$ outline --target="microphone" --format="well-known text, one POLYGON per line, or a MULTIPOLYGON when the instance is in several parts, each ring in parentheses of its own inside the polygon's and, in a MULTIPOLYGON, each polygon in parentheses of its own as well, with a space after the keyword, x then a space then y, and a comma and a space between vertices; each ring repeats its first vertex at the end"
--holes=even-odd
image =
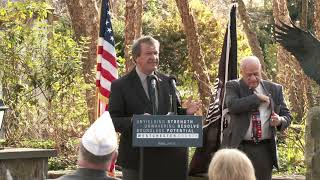
POLYGON ((158 81, 158 77, 155 75, 153 74, 148 76, 150 76, 150 83, 152 87, 152 88, 156 88, 156 85, 158 81))
POLYGON ((177 80, 175 76, 171 75, 170 77, 169 75, 169 80, 171 84, 174 88, 176 88, 176 84, 177 80))
POLYGON ((168 115, 176 115, 177 113, 177 100, 180 104, 180 100, 178 92, 176 86, 176 77, 172 75, 170 76, 169 77, 169 81, 171 85, 171 89, 170 102, 170 107, 168 115))

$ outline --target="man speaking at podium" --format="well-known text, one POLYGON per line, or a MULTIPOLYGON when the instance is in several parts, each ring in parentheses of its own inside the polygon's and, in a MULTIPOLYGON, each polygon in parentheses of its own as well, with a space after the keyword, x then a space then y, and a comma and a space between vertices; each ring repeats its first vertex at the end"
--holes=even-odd
POLYGON ((150 36, 144 36, 135 41, 132 46, 132 53, 133 59, 136 65, 130 73, 112 82, 109 106, 109 111, 112 117, 116 131, 121 133, 119 149, 118 164, 122 166, 123 180, 139 180, 139 148, 132 147, 132 123, 131 121, 133 114, 153 114, 164 115, 168 113, 171 102, 177 102, 177 113, 192 115, 200 108, 200 102, 189 102, 187 109, 181 108, 181 103, 178 99, 175 101, 170 101, 170 90, 172 87, 172 78, 157 71, 157 68, 159 64, 159 41, 150 36), (155 101, 151 101, 150 86, 150 76, 157 84, 155 101), (155 103, 155 106, 151 103, 155 103))

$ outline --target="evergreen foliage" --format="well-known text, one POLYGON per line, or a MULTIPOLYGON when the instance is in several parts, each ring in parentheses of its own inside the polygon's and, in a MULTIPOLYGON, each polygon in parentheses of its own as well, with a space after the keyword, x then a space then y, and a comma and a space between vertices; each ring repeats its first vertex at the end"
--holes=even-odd
MULTIPOLYGON (((87 114, 87 106, 85 100, 85 89, 92 85, 85 84, 82 74, 82 64, 81 60, 83 52, 87 51, 87 40, 85 36, 79 44, 75 40, 69 17, 63 13, 53 25, 48 24, 48 4, 29 0, 23 2, 9 2, 6 7, 0 7, 0 76, 4 101, 10 108, 7 115, 7 120, 4 125, 6 129, 6 146, 19 147, 56 148, 60 154, 49 161, 49 170, 71 168, 76 164, 77 146, 80 138, 84 131, 89 125, 87 114)), ((198 96, 196 81, 189 62, 186 38, 178 11, 174 0, 147 0, 144 6, 143 27, 143 34, 155 36, 160 42, 160 69, 166 73, 176 75, 179 81, 179 89, 184 97, 191 95, 198 96)), ((192 0, 189 5, 198 27, 201 47, 204 59, 209 71, 212 83, 217 73, 217 67, 220 56, 227 21, 203 1, 199 0, 192 0)), ((272 78, 276 77, 277 69, 276 58, 277 46, 273 40, 272 0, 265 0, 264 8, 257 8, 253 7, 249 10, 264 53, 267 72, 272 78)), ((305 172, 303 161, 304 125, 302 121, 298 127, 290 128, 286 135, 286 139, 279 137, 279 150, 281 169, 281 173, 288 173, 293 174, 305 172)), ((118 14, 114 14, 112 20, 119 66, 120 76, 124 71, 124 7, 125 3, 119 3, 118 14)), ((241 28, 241 23, 238 19, 238 58, 251 54, 246 37, 241 28)))

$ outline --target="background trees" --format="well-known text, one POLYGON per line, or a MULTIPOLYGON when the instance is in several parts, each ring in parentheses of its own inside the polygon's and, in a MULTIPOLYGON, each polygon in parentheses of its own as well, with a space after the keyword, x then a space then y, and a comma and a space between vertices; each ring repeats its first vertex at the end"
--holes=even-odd
MULTIPOLYGON (((70 21, 62 18, 54 24, 53 32, 47 23, 48 11, 48 4, 40 2, 30 2, 22 3, 19 2, 15 3, 10 3, 5 7, 0 7, 0 25, 1 29, 0 34, 0 63, 3 98, 6 104, 11 108, 7 116, 7 120, 4 125, 6 130, 6 144, 9 146, 23 146, 50 147, 55 148, 64 155, 75 149, 75 139, 89 123, 88 122, 87 106, 85 100, 85 91, 88 86, 85 82, 82 69, 82 58, 86 51, 88 44, 85 38, 80 38, 78 41, 74 40, 75 35, 71 28, 70 21), (47 36, 52 32, 52 36, 47 36)), ((57 158, 69 163, 75 161, 69 155, 57 158), (73 160, 69 162, 70 157, 73 160)))
POLYGON ((88 115, 90 122, 94 122, 96 115, 96 111, 95 85, 94 87, 95 82, 95 78, 93 70, 95 66, 97 56, 95 51, 97 44, 99 22, 98 9, 96 0, 74 0, 70 1, 68 0, 64 2, 66 2, 68 9, 73 30, 75 34, 76 40, 79 42, 81 39, 81 37, 87 37, 88 43, 88 51, 84 52, 84 56, 82 58, 82 66, 83 76, 86 83, 89 87, 86 90, 86 97, 85 95, 87 105, 87 109, 88 115))
MULTIPOLYGON (((68 1, 64 0, 36 1, 27 0, 22 2, 4 3, 0 9, 0 60, 2 95, 10 109, 5 126, 7 130, 7 145, 34 147, 50 147, 57 148, 60 153, 59 158, 52 159, 50 168, 64 168, 74 164, 77 140, 95 116, 95 86, 94 88, 97 37, 100 0, 82 0, 68 1), (55 7, 53 24, 48 23, 49 7, 55 7)), ((180 85, 179 89, 184 98, 191 95, 207 104, 212 88, 210 84, 217 74, 217 66, 222 47, 223 37, 228 18, 230 2, 224 1, 191 0, 187 1, 173 0, 109 0, 112 16, 120 75, 124 74, 133 66, 129 49, 133 40, 141 35, 152 35, 160 41, 160 69, 165 72, 177 76, 180 85)), ((290 19, 298 25, 298 21, 303 23, 304 27, 319 35, 320 27, 319 23, 320 5, 318 1, 308 1, 308 9, 306 4, 296 0, 265 0, 248 2, 239 0, 238 43, 238 55, 239 59, 252 53, 259 57, 264 65, 265 77, 285 85, 287 100, 295 118, 293 123, 300 125, 289 130, 287 141, 281 141, 281 148, 288 148, 280 152, 283 171, 303 172, 304 133, 303 128, 305 115, 308 108, 317 102, 315 97, 319 94, 319 87, 309 80, 303 73, 293 57, 276 44, 273 38, 274 22, 283 21, 288 23, 290 19), (299 151, 299 156, 293 155, 299 151)), ((201 116, 206 112, 199 112, 201 116)))

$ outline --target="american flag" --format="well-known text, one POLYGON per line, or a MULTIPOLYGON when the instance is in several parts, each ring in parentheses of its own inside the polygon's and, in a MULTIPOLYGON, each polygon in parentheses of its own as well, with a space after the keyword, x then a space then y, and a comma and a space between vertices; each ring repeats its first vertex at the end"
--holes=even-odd
POLYGON ((97 110, 98 117, 104 112, 108 109, 108 105, 111 85, 111 83, 113 80, 118 78, 116 55, 115 45, 112 26, 111 22, 111 18, 109 9, 108 0, 102 0, 101 10, 100 25, 97 53, 97 64, 96 85, 98 93, 98 112, 97 110))

